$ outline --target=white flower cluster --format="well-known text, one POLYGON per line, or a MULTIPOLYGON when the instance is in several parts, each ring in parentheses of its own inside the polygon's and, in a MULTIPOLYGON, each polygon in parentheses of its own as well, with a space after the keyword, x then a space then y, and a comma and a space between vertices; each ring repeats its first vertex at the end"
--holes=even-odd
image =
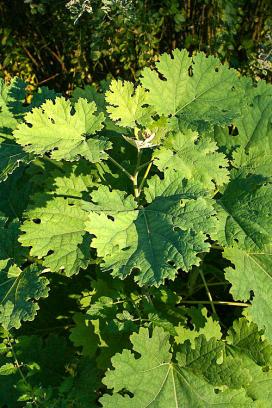
POLYGON ((75 24, 85 12, 92 14, 97 7, 105 13, 105 14, 109 14, 112 10, 118 9, 118 12, 125 13, 131 8, 133 4, 133 0, 102 0, 98 1, 92 0, 94 1, 88 0, 69 0, 66 5, 66 6, 75 17, 75 24))

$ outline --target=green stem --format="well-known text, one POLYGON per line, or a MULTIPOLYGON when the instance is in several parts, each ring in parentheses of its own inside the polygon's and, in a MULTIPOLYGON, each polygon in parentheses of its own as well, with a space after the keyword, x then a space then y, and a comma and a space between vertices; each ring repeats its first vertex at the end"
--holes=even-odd
POLYGON ((121 165, 114 159, 112 157, 108 155, 109 160, 121 170, 130 180, 133 180, 133 176, 121 165))
MULTIPOLYGON (((21 369, 21 365, 18 360, 17 357, 16 353, 12 345, 12 343, 10 338, 8 335, 8 344, 10 348, 14 361, 16 367, 18 371, 20 376, 25 384, 28 386, 28 383, 26 378, 24 374, 21 369)), ((34 406, 38 406, 37 401, 36 403, 35 398, 32 394, 32 402, 36 405, 34 406)))
POLYGON ((210 290, 209 290, 205 277, 201 268, 200 267, 199 272, 201 277, 203 281, 204 286, 209 300, 212 310, 215 316, 216 315, 217 315, 216 309, 215 309, 213 301, 210 290))
MULTIPOLYGON (((221 301, 213 301, 213 304, 220 305, 234 306, 243 307, 248 307, 251 305, 246 303, 241 302, 237 302, 221 301)), ((199 300, 193 301, 195 300, 189 300, 187 301, 181 301, 180 304, 210 304, 210 301, 205 301, 199 300)))
POLYGON ((18 360, 15 352, 10 339, 8 336, 8 344, 12 353, 12 354, 16 368, 17 368, 20 375, 23 381, 27 384, 28 384, 26 379, 21 369, 21 366, 18 360))
MULTIPOLYGON (((191 296, 204 288, 204 284, 202 284, 195 287, 194 286, 193 292, 192 292, 188 295, 183 297, 184 300, 186 300, 191 297, 191 296)), ((213 286, 226 286, 231 284, 227 282, 209 282, 208 286, 210 287, 213 286)))
POLYGON ((153 163, 153 161, 150 161, 144 175, 139 187, 139 193, 141 193, 141 191, 145 182, 146 178, 147 178, 153 163))
POLYGON ((151 163, 153 162, 151 161, 144 163, 138 167, 138 172, 140 172, 140 171, 151 163))

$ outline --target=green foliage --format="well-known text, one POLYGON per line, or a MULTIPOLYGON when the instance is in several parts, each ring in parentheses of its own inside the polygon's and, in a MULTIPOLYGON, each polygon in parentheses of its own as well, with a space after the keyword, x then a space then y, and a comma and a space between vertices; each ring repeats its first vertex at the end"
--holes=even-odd
POLYGON ((191 58, 187 52, 175 50, 172 56, 163 54, 155 69, 146 68, 141 75, 142 86, 116 79, 100 94, 94 87, 76 88, 70 101, 46 89, 38 90, 29 104, 24 101, 27 96, 26 84, 16 78, 9 86, 1 84, 0 205, 0 406, 11 408, 30 406, 47 408, 132 407, 148 406, 166 408, 170 406, 199 407, 270 407, 272 377, 271 272, 272 220, 271 195, 271 87, 263 82, 256 85, 219 62, 215 57, 206 57, 202 52, 191 58))

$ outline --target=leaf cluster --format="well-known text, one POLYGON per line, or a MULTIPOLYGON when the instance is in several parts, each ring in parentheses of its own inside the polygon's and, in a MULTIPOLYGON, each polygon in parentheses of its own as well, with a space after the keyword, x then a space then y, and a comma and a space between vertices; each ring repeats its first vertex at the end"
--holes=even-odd
POLYGON ((200 53, 192 57, 187 52, 176 49, 171 55, 163 54, 154 68, 144 68, 138 86, 128 81, 114 80, 103 94, 91 86, 75 90, 70 100, 42 87, 27 105, 26 84, 16 77, 9 85, 1 81, 0 116, 0 322, 1 327, 0 366, 1 383, 0 404, 9 408, 26 406, 83 408, 93 406, 114 407, 141 406, 230 407, 269 407, 271 403, 272 309, 271 250, 272 246, 271 125, 272 87, 262 81, 256 84, 219 62, 217 58, 200 53))

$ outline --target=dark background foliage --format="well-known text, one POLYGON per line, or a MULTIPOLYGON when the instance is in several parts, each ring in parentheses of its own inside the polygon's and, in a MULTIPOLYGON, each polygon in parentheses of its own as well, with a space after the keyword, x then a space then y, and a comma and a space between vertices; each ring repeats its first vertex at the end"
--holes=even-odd
POLYGON ((73 0, 69 2, 61 0, 0 0, 0 38, 1 42, 0 57, 0 75, 8 79, 13 76, 19 75, 35 86, 44 85, 63 91, 73 89, 76 85, 97 82, 103 79, 119 76, 128 79, 135 79, 144 66, 152 64, 160 53, 169 51, 174 48, 186 48, 191 51, 200 50, 219 56, 222 61, 226 60, 234 67, 257 78, 271 79, 271 57, 272 40, 271 36, 272 4, 271 0, 148 0, 73 0))

